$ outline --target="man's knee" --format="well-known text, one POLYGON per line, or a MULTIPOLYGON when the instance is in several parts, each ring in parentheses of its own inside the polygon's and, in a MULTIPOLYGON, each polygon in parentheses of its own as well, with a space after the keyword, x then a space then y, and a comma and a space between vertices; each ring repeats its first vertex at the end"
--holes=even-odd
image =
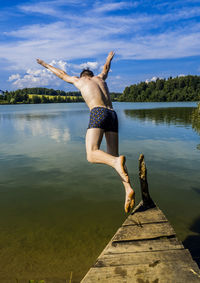
POLYGON ((92 163, 96 163, 95 162, 96 155, 95 154, 99 149, 98 145, 94 145, 90 147, 88 147, 86 148, 87 156, 87 158, 88 162, 92 163))
POLYGON ((93 152, 92 151, 88 151, 87 154, 87 161, 91 163, 94 163, 93 152))

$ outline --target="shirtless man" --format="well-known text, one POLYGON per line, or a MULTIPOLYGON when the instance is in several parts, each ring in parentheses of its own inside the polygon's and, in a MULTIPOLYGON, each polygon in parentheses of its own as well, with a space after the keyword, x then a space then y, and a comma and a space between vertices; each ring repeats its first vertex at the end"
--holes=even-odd
POLYGON ((44 67, 51 71, 60 78, 68 83, 70 83, 80 90, 82 96, 90 110, 90 120, 86 135, 86 145, 87 159, 89 162, 106 164, 114 168, 120 176, 124 186, 126 195, 124 207, 126 214, 134 207, 134 198, 135 194, 131 186, 126 166, 125 165, 125 156, 121 155, 119 157, 118 148, 118 125, 117 114, 113 109, 107 85, 105 81, 107 77, 114 54, 114 52, 110 52, 102 71, 99 75, 95 76, 92 71, 86 69, 81 72, 80 77, 70 76, 65 72, 48 64, 37 58, 37 62, 44 67), (101 141, 105 133, 107 148, 107 152, 100 150, 101 141))

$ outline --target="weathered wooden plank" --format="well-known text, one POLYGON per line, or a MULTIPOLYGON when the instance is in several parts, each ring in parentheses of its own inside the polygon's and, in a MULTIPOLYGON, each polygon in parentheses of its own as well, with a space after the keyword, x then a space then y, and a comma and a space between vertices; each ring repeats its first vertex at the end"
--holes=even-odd
POLYGON ((124 226, 120 227, 117 232, 112 239, 113 243, 115 241, 126 241, 135 240, 150 239, 168 236, 172 236, 176 234, 174 230, 168 222, 163 222, 165 223, 158 223, 144 224, 140 226, 136 225, 124 226))
POLYGON ((161 210, 157 207, 149 209, 146 210, 144 209, 139 210, 132 214, 127 218, 123 224, 123 226, 128 225, 141 225, 147 223, 165 222, 169 221, 167 219, 161 210))
POLYGON ((91 268, 87 274, 80 283, 92 283, 96 282, 107 283, 184 283, 200 283, 200 276, 198 268, 193 264, 187 264, 178 261, 176 264, 173 262, 162 263, 155 265, 144 264, 140 264, 133 266, 132 265, 122 266, 105 267, 99 268, 91 268))
POLYGON ((114 254, 104 255, 99 258, 94 266, 97 267, 120 266, 127 265, 137 265, 142 263, 143 264, 156 265, 161 263, 162 262, 174 261, 188 263, 189 265, 192 261, 192 258, 188 250, 184 249, 180 250, 169 250, 165 251, 147 252, 134 253, 118 254, 114 254))
POLYGON ((157 251, 159 250, 182 249, 184 248, 181 242, 178 241, 177 238, 160 238, 162 239, 158 239, 142 240, 143 241, 138 240, 126 242, 115 242, 111 243, 111 241, 109 244, 104 250, 102 254, 110 254, 123 253, 140 252, 157 251))

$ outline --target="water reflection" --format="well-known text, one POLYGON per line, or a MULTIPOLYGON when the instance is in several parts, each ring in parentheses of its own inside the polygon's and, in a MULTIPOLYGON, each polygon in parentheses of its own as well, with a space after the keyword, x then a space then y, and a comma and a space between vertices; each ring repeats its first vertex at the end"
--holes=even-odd
POLYGON ((183 242, 185 248, 189 248, 191 254, 193 258, 197 263, 200 268, 200 257, 199 259, 200 251, 200 217, 197 217, 191 226, 190 229, 193 234, 189 235, 188 236, 183 242))
POLYGON ((196 192, 198 194, 200 194, 200 188, 196 187, 192 187, 192 190, 196 192))
POLYGON ((155 123, 156 125, 160 124, 177 125, 190 126, 192 123, 192 116, 195 108, 191 107, 192 108, 185 107, 181 108, 176 107, 172 108, 167 108, 147 109, 128 110, 124 110, 125 115, 134 119, 137 119, 141 121, 150 121, 155 123))
MULTIPOLYGON (((85 156, 84 138, 88 123, 88 110, 84 104, 73 104, 67 105, 50 104, 48 105, 17 105, 0 107, 0 215, 0 245, 1 249, 0 266, 4 273, 0 272, 0 282, 4 282, 1 277, 40 278, 69 278, 68 274, 73 270, 73 281, 78 283, 124 220, 123 207, 124 191, 120 181, 112 168, 88 163, 85 156)), ((195 146, 199 143, 199 135, 192 129, 193 123, 193 113, 196 109, 195 104, 181 103, 168 104, 154 103, 119 103, 114 106, 118 113, 120 127, 120 152, 127 155, 128 167, 136 189, 136 202, 140 200, 138 173, 138 161, 139 153, 144 152, 149 170, 149 184, 152 197, 164 211, 175 229, 180 240, 184 240, 188 248, 199 246, 199 238, 190 237, 195 233, 199 233, 199 209, 200 191, 199 176, 200 160, 195 146)))
MULTIPOLYGON (((10 134, 8 129, 12 129, 12 139, 14 135, 21 139, 31 137, 31 136, 36 138, 45 137, 58 143, 66 143, 72 140, 80 140, 84 139, 86 129, 88 122, 88 109, 83 109, 71 111, 68 110, 52 111, 51 108, 49 112, 45 111, 37 111, 28 113, 24 111, 19 112, 15 111, 10 111, 6 113, 0 113, 0 129, 8 135, 10 134)), ((6 137, 1 137, 4 139, 6 137)))
MULTIPOLYGON (((199 134, 200 134, 200 104, 198 104, 197 108, 193 111, 192 116, 192 126, 195 131, 199 134)), ((200 145, 199 146, 198 144, 197 149, 199 149, 200 145)))
POLYGON ((13 112, 15 113, 1 113, 0 116, 0 121, 2 122, 7 119, 7 120, 20 119, 24 119, 28 121, 32 120, 33 119, 38 119, 42 120, 47 119, 57 118, 57 116, 60 116, 60 113, 43 113, 45 114, 37 113, 19 113, 13 112))
POLYGON ((24 133, 26 133, 26 135, 30 135, 35 137, 38 136, 46 136, 55 141, 59 143, 61 142, 65 143, 69 141, 70 139, 70 134, 69 127, 68 129, 65 125, 65 128, 55 127, 49 119, 45 120, 41 120, 40 118, 30 119, 22 118, 21 120, 17 119, 14 123, 15 130, 24 133))

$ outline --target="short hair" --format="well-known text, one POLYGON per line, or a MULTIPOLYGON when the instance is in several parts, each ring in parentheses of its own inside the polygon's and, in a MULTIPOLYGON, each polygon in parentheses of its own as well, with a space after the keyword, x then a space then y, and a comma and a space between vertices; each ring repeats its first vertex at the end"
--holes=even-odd
POLYGON ((83 69, 81 73, 80 72, 80 77, 86 76, 93 77, 94 75, 94 74, 91 70, 90 71, 88 67, 87 69, 83 69))

